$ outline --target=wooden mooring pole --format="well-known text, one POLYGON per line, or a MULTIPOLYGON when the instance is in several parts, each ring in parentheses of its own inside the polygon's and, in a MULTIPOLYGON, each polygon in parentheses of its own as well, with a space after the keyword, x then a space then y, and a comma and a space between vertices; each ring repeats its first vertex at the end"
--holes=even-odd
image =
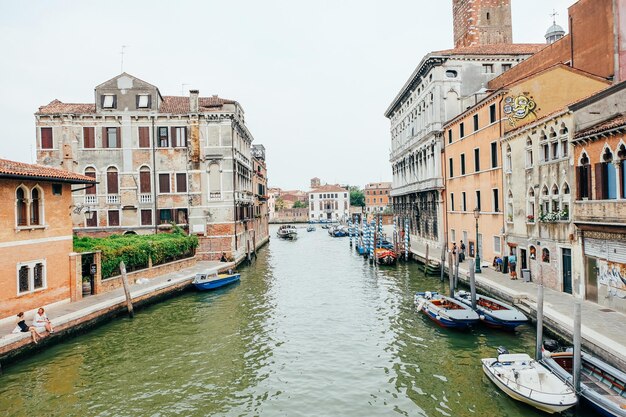
POLYGON ((424 268, 424 272, 426 272, 428 267, 429 259, 429 246, 427 243, 426 248, 426 252, 424 268))
POLYGON ((580 391, 581 365, 581 303, 579 299, 575 303, 574 318, 573 341, 573 368, 572 372, 573 378, 573 385, 576 393, 578 394, 580 391))
POLYGON ((453 257, 452 253, 449 253, 449 276, 450 294, 450 298, 454 298, 455 289, 454 288, 454 267, 453 257))
POLYGON ((455 253, 453 254, 454 258, 455 272, 454 283, 455 291, 458 287, 459 275, 459 257, 458 253, 455 253))
POLYGON ((538 285, 537 306, 537 312, 536 347, 536 360, 541 360, 542 356, 542 350, 543 328, 543 309, 544 289, 543 285, 538 285))
POLYGON ((129 315, 130 319, 134 317, 134 313, 133 309, 132 300, 130 293, 126 269, 123 260, 120 263, 120 270, 122 277, 122 281, 125 294, 126 302, 129 315))
POLYGON ((469 276, 470 283, 471 299, 471 304, 473 309, 475 310, 476 308, 476 295, 475 274, 475 262, 472 258, 469 263, 469 269, 470 267, 469 276))
POLYGON ((445 260, 446 248, 445 243, 444 246, 442 248, 441 260, 440 265, 440 282, 444 283, 445 265, 445 260))

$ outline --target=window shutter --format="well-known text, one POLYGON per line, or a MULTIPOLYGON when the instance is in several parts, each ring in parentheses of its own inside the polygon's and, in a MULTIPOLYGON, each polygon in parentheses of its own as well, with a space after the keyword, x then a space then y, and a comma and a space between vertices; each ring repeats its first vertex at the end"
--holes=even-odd
POLYGON ((177 140, 176 127, 171 127, 171 146, 174 147, 178 146, 177 140))
POLYGON ((159 174, 159 192, 162 193, 169 193, 170 191, 170 178, 169 174, 159 174))
POLYGON ((102 147, 104 148, 108 148, 108 140, 107 129, 108 128, 104 127, 102 129, 102 147))
POLYGON ((117 171, 110 171, 108 172, 107 173, 107 193, 110 194, 118 194, 118 175, 117 171))
POLYGON ((182 146, 187 147, 188 130, 187 127, 184 127, 183 129, 184 135, 184 139, 182 145, 182 146))
POLYGON ((135 95, 136 99, 136 109, 140 109, 139 108, 140 95, 137 94, 135 95))
POLYGON ((149 128, 147 127, 140 127, 138 128, 139 140, 139 147, 143 148, 147 148, 150 147, 149 138, 149 128))
POLYGON ((83 147, 86 148, 95 148, 94 132, 94 128, 92 127, 84 127, 83 130, 84 142, 83 147))
POLYGON ((116 132, 117 144, 117 148, 121 148, 121 129, 120 127, 116 127, 116 132))
POLYGON ((149 95, 148 96, 148 108, 151 108, 151 97, 153 96, 149 95))
POLYGON ((601 200, 605 199, 604 186, 604 168, 603 163, 596 163, 595 166, 595 181, 596 199, 601 200))
POLYGON ((150 171, 141 171, 139 175, 140 177, 140 193, 150 193, 151 191, 150 171))
POLYGON ((177 173, 176 176, 176 191, 180 193, 183 192, 187 192, 187 175, 184 173, 177 173))
POLYGON ((52 128, 46 127, 45 128, 41 128, 41 148, 44 149, 52 149, 53 147, 52 128))
POLYGON ((113 95, 113 105, 112 107, 116 109, 117 107, 117 96, 115 95, 113 95))
POLYGON ((152 214, 151 210, 143 209, 145 210, 141 210, 141 224, 144 225, 151 225, 152 223, 152 214))

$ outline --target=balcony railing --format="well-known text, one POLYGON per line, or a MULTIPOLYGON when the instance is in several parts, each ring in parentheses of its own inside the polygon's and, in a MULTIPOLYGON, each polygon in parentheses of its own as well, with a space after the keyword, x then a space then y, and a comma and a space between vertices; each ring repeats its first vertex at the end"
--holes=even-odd
POLYGON ((210 192, 209 195, 209 199, 214 200, 218 200, 222 198, 221 192, 210 192))
POLYGON ((153 199, 152 198, 152 194, 140 194, 139 197, 139 202, 143 204, 152 203, 153 199))
POLYGON ((120 200, 120 196, 116 194, 110 194, 108 195, 107 196, 107 204, 119 204, 120 200))
POLYGON ((97 196, 95 195, 85 195, 84 200, 84 204, 91 204, 89 205, 97 204, 97 196))

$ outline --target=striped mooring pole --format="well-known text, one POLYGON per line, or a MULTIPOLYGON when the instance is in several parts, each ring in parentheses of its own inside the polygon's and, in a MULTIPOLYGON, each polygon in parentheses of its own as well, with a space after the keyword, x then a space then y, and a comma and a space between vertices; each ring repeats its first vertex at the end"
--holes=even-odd
POLYGON ((409 223, 408 219, 405 219, 405 228, 404 226, 405 234, 404 238, 405 254, 405 260, 408 261, 409 257, 409 223))

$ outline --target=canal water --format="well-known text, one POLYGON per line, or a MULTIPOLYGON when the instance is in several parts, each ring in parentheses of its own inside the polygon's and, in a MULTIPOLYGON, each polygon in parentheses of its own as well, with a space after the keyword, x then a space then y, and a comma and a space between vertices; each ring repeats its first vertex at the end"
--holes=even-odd
POLYGON ((402 416, 539 416, 544 414, 505 396, 484 376, 479 358, 494 356, 496 347, 504 345, 514 352, 534 352, 534 331, 526 325, 514 335, 481 328, 466 333, 441 329, 414 310, 413 295, 418 290, 447 290, 437 279, 423 276, 417 264, 375 269, 350 250, 348 238, 332 238, 320 227, 313 233, 300 228, 298 241, 283 241, 275 238, 260 252, 254 265, 242 268, 241 283, 215 292, 191 292, 139 311, 133 320, 122 318, 41 352, 6 369, 0 380, 0 416, 402 416))

